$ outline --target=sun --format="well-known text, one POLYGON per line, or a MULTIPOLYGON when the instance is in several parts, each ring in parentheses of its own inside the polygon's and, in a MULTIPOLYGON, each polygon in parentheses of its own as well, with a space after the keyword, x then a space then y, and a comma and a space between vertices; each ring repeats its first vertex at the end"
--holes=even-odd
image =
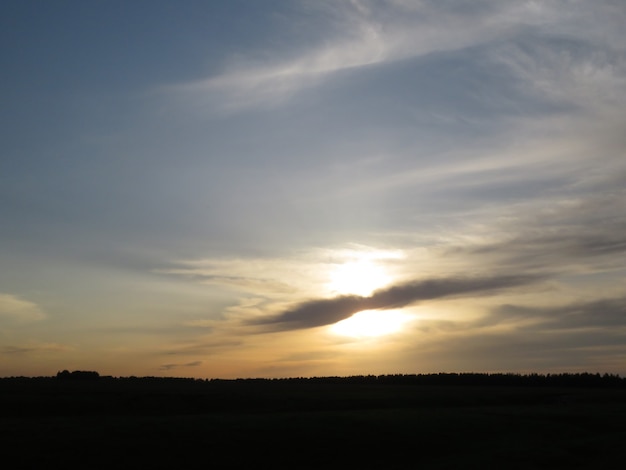
POLYGON ((336 267, 330 274, 330 281, 328 286, 332 293, 343 295, 350 295, 369 296, 374 291, 384 286, 390 282, 390 278, 383 267, 367 259, 363 259, 342 264, 336 267))
MULTIPOLYGON (((393 282, 393 278, 387 270, 383 260, 397 259, 398 255, 394 253, 378 252, 353 253, 345 262, 335 265, 329 275, 328 289, 332 295, 355 295, 363 297, 371 297, 376 290, 384 288, 393 282)), ((400 331, 411 318, 407 313, 401 310, 363 310, 329 327, 332 334, 357 338, 368 338, 389 335, 400 331)))
POLYGON ((378 337, 400 332, 411 318, 409 315, 399 310, 366 310, 357 313, 350 317, 331 326, 330 330, 333 334, 358 338, 378 337))

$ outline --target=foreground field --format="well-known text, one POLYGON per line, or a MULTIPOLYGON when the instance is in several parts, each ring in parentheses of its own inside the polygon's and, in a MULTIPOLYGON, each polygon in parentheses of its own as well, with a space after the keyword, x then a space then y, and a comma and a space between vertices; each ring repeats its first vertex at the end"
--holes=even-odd
POLYGON ((623 460, 623 444, 626 440, 626 389, 622 387, 576 387, 386 383, 378 381, 196 381, 156 379, 76 381, 3 379, 0 384, 2 404, 0 440, 5 458, 16 457, 11 469, 63 464, 75 468, 239 468, 260 467, 283 468, 419 468, 437 469, 478 468, 534 469, 575 468, 608 468, 623 460))

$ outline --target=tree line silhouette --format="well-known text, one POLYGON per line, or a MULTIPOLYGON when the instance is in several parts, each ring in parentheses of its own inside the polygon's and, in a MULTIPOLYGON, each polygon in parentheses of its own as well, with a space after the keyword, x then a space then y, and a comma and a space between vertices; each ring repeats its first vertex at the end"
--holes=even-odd
POLYGON ((319 377, 208 379, 177 377, 123 377, 103 376, 94 371, 72 371, 62 370, 54 376, 0 378, 0 395, 9 406, 0 412, 1 416, 156 415, 174 415, 211 413, 337 411, 401 408, 414 409, 466 406, 538 406, 571 403, 603 403, 611 401, 626 403, 626 380, 616 374, 582 373, 535 374, 499 373, 447 373, 334 376, 319 377))
MULTIPOLYGON (((271 382, 341 384, 355 384, 432 385, 517 386, 591 387, 621 387, 626 386, 626 379, 617 374, 584 372, 580 373, 549 373, 545 374, 533 373, 528 374, 512 373, 474 373, 470 372, 454 373, 398 374, 335 376, 292 377, 280 378, 244 378, 230 379, 212 378, 208 379, 179 377, 135 376, 122 377, 102 376, 96 371, 77 370, 73 371, 64 370, 58 372, 54 378, 58 380, 87 381, 132 381, 155 382, 192 382, 196 383, 207 382, 213 383, 228 382, 237 382, 256 383, 271 382)), ((33 379, 47 379, 52 377, 33 377, 33 379)))

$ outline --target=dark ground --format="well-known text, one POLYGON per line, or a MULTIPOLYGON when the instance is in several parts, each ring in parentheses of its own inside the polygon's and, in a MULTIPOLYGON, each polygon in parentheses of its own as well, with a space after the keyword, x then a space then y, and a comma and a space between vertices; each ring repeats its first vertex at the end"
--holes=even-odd
POLYGON ((325 468, 383 468, 468 469, 479 468, 538 469, 621 468, 625 461, 626 427, 626 388, 620 380, 602 383, 554 383, 525 381, 445 380, 421 380, 392 376, 384 378, 206 381, 187 379, 131 378, 99 378, 95 380, 60 380, 56 378, 0 378, 0 445, 4 460, 17 459, 5 468, 39 468, 46 465, 69 468, 325 468))

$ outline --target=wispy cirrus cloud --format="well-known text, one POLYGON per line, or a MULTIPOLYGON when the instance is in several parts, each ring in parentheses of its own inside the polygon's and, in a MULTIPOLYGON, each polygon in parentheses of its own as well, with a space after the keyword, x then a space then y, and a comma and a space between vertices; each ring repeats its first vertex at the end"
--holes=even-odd
POLYGON ((375 25, 362 24, 353 35, 357 37, 343 39, 331 45, 325 45, 315 50, 303 53, 294 59, 282 60, 275 58, 260 62, 254 60, 246 61, 240 59, 230 64, 224 72, 206 79, 177 85, 167 89, 179 94, 195 97, 224 111, 234 111, 254 107, 280 104, 299 91, 314 85, 328 75, 343 70, 378 63, 385 59, 390 52, 375 25))
POLYGON ((45 318, 45 314, 38 305, 32 302, 11 294, 0 293, 0 320, 5 319, 18 322, 31 322, 41 320, 45 318))
MULTIPOLYGON (((319 24, 319 36, 316 45, 281 53, 270 50, 258 57, 234 57, 221 72, 205 79, 177 84, 166 89, 172 92, 186 94, 220 109, 229 111, 281 104, 300 91, 315 85, 339 72, 447 51, 461 50, 489 43, 505 43, 517 35, 524 37, 532 33, 532 28, 548 28, 562 18, 562 10, 557 4, 539 5, 532 2, 480 2, 460 9, 440 2, 354 1, 349 3, 321 2, 311 7, 322 11, 329 21, 319 24), (336 25, 329 29, 328 24, 336 25)), ((580 21, 584 11, 569 18, 572 30, 580 21)), ((567 28, 560 34, 569 34, 567 28)))
POLYGON ((579 110, 584 109, 596 111, 623 105, 626 86, 626 44, 619 48, 615 48, 602 44, 584 41, 581 37, 558 37, 545 32, 534 36, 523 37, 494 47, 490 54, 494 60, 505 65, 508 69, 520 82, 527 92, 539 96, 545 100, 567 104, 579 110))
POLYGON ((548 272, 562 276, 573 276, 581 274, 599 274, 623 270, 626 259, 626 217, 621 209, 626 195, 623 184, 625 172, 618 166, 610 167, 614 174, 593 174, 593 170, 550 194, 539 201, 528 200, 509 206, 499 207, 489 216, 499 222, 489 224, 488 233, 475 231, 476 240, 471 243, 461 239, 451 241, 448 247, 444 248, 445 256, 481 260, 486 264, 499 267, 508 271, 526 272, 533 271, 548 272))

